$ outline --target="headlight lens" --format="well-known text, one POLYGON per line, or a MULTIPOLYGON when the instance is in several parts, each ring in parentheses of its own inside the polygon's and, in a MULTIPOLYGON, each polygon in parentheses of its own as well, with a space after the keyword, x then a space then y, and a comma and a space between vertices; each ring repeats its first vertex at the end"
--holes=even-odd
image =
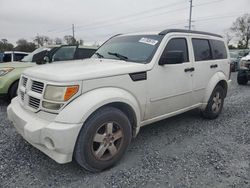
POLYGON ((15 68, 11 67, 7 67, 5 68, 0 68, 0 76, 3 76, 10 72, 15 68))
POLYGON ((58 102, 62 102, 67 101, 71 98, 77 93, 79 89, 79 85, 69 86, 58 86, 48 85, 46 88, 44 96, 45 99, 58 102))
POLYGON ((241 60, 240 63, 240 68, 244 68, 242 69, 246 68, 246 65, 247 61, 245 60, 241 60))

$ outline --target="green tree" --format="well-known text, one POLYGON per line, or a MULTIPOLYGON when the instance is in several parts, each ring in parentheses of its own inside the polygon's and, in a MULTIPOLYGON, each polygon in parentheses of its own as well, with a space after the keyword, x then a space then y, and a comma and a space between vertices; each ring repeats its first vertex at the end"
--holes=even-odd
POLYGON ((32 42, 28 42, 28 41, 24 39, 19 39, 17 42, 16 41, 17 45, 14 49, 18 51, 29 52, 31 52, 35 50, 36 48, 36 44, 32 42))
POLYGON ((236 35, 239 39, 238 47, 243 48, 248 48, 250 39, 250 14, 245 14, 242 16, 238 17, 231 27, 231 31, 236 34, 236 35))
POLYGON ((61 45, 62 43, 62 39, 60 38, 55 38, 54 41, 56 45, 61 45))
POLYGON ((69 35, 65 35, 67 36, 64 36, 64 41, 65 39, 66 44, 70 45, 74 45, 78 43, 77 42, 76 40, 73 36, 69 35))
POLYGON ((9 51, 13 50, 14 47, 13 44, 9 43, 7 39, 1 39, 0 44, 0 52, 9 51))
POLYGON ((37 45, 39 47, 46 45, 48 45, 52 44, 52 40, 47 36, 41 36, 37 35, 34 40, 34 41, 37 45))

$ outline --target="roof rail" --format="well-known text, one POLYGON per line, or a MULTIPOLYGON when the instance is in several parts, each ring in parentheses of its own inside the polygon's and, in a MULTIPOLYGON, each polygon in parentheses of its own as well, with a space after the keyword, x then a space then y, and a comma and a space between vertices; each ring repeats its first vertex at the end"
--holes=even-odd
POLYGON ((162 31, 158 34, 161 35, 165 35, 169 33, 175 32, 186 33, 190 33, 197 34, 208 35, 217 37, 224 38, 220 35, 216 34, 207 32, 199 31, 190 30, 180 29, 167 29, 162 31))

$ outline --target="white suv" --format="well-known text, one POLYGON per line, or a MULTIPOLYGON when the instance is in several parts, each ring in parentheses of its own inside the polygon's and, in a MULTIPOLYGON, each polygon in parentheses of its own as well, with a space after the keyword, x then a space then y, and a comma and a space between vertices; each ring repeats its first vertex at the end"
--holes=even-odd
POLYGON ((205 118, 214 119, 221 113, 230 80, 230 69, 229 52, 221 36, 214 34, 203 32, 171 29, 160 32, 128 34, 114 36, 101 46, 92 58, 88 59, 61 64, 45 65, 28 69, 24 72, 20 80, 17 98, 14 98, 8 108, 8 116, 20 134, 31 144, 59 163, 68 163, 74 157, 81 166, 90 171, 101 171, 115 164, 124 154, 132 138, 136 136, 142 126, 182 113, 195 108, 200 108, 205 118))

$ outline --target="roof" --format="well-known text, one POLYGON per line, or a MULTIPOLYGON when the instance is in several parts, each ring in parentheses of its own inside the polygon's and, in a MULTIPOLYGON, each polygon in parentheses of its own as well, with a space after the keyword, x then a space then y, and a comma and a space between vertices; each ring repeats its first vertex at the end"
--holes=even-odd
POLYGON ((14 53, 12 52, 16 53, 29 54, 28 52, 15 51, 6 51, 2 53, 14 53))
POLYGON ((185 33, 197 34, 208 35, 217 37, 224 38, 220 35, 216 34, 207 32, 199 31, 190 30, 180 29, 167 29, 162 31, 158 34, 161 35, 166 35, 166 34, 174 32, 185 33))
POLYGON ((78 49, 79 48, 88 49, 97 49, 99 47, 95 46, 89 46, 79 45, 78 49))

